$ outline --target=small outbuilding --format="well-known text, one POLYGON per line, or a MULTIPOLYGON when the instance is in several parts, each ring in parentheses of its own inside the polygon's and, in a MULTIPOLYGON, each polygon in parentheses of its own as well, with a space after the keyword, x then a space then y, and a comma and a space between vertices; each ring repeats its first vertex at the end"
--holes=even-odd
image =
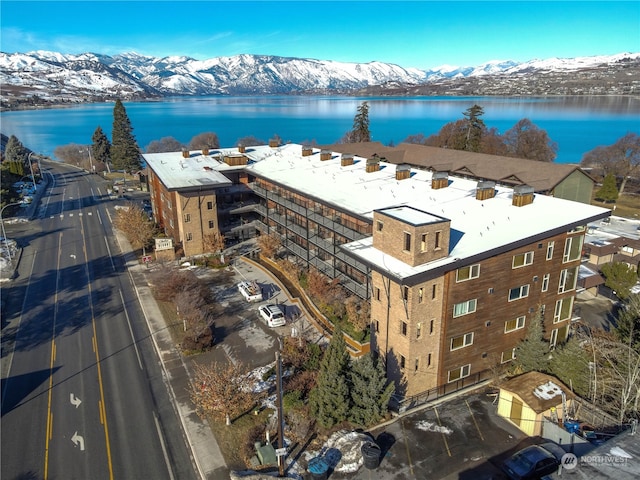
POLYGON ((575 411, 574 405, 575 397, 568 387, 554 377, 538 372, 529 372, 508 380, 501 386, 498 405, 498 414, 512 422, 525 433, 530 436, 540 436, 542 432, 543 418, 547 418, 561 422, 565 413, 575 411))

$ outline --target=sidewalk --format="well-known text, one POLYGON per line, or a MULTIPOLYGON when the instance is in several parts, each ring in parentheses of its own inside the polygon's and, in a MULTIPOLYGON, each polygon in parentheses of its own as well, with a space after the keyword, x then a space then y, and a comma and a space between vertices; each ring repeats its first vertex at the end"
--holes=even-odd
POLYGON ((148 285, 145 271, 146 267, 138 262, 128 241, 122 233, 115 230, 118 243, 144 314, 155 348, 161 363, 169 393, 173 400, 174 406, 182 424, 186 438, 193 455, 194 462, 201 479, 213 480, 228 478, 230 473, 214 436, 208 424, 197 415, 188 394, 189 372, 168 331, 163 317, 148 285))

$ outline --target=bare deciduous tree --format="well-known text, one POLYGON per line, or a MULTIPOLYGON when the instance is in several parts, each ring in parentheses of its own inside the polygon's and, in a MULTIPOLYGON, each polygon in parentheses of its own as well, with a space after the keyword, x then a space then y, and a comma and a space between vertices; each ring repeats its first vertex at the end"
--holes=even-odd
POLYGON ((188 146, 189 149, 203 149, 220 148, 219 139, 217 134, 213 132, 203 132, 193 137, 189 143, 188 146))
POLYGON ((247 377, 248 368, 241 363, 235 363, 223 364, 214 362, 208 365, 194 364, 194 378, 189 389, 190 397, 196 408, 196 412, 202 419, 212 415, 219 415, 225 417, 227 425, 231 425, 231 418, 240 415, 252 407, 255 401, 255 396, 252 391, 252 385, 247 377))
POLYGON ((173 137, 168 136, 162 138, 159 140, 152 140, 146 148, 146 153, 152 153, 175 152, 180 152, 184 146, 182 143, 173 137))
POLYGON ((349 321, 353 324, 355 328, 361 331, 365 330, 369 324, 370 320, 370 303, 367 301, 362 301, 358 298, 353 296, 348 298, 345 303, 346 311, 349 321))
POLYGON ((144 211, 136 204, 129 202, 126 206, 117 210, 114 220, 114 226, 119 230, 123 232, 134 249, 143 249, 143 256, 146 252, 146 248, 150 243, 156 231, 155 226, 144 211))
POLYGON ((225 238, 223 234, 218 231, 212 232, 214 233, 204 235, 203 240, 203 246, 205 251, 217 253, 223 250, 225 246, 225 238))
POLYGON ((263 255, 268 258, 274 258, 280 248, 282 244, 280 237, 275 233, 271 233, 266 235, 261 235, 257 240, 258 245, 263 255))

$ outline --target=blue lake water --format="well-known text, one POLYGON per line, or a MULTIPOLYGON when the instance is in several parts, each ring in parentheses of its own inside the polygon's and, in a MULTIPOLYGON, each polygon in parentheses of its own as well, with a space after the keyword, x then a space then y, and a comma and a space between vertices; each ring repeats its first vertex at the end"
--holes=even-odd
MULTIPOLYGON (((640 99, 629 97, 369 97, 313 96, 282 96, 230 97, 217 96, 171 98, 156 102, 124 102, 138 145, 144 150, 151 141, 171 136, 186 144, 194 136, 203 132, 216 132, 222 146, 234 146, 241 137, 253 136, 265 141, 277 134, 285 141, 300 143, 315 141, 320 144, 336 143, 351 127, 358 107, 365 99, 369 104, 370 130, 374 141, 399 143, 411 135, 422 134, 426 136, 437 133, 445 124, 463 118, 463 112, 476 103, 484 109, 483 120, 487 126, 503 133, 523 118, 527 118, 540 128, 546 130, 550 138, 558 144, 557 163, 579 163, 585 153, 600 145, 610 145, 628 132, 640 133, 640 99)), ((2 112, 0 130, 7 135, 16 135, 25 146, 38 153, 52 156, 55 147, 71 143, 89 144, 95 130, 99 125, 110 139, 113 117, 113 103, 80 105, 63 108, 2 112)))

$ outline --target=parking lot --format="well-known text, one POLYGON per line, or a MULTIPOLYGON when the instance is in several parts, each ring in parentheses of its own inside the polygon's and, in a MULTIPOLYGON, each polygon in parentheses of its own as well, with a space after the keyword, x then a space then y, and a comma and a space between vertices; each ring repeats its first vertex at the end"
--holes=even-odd
MULTIPOLYGON (((499 466, 512 454, 524 447, 543 440, 528 437, 509 422, 497 415, 497 405, 492 391, 485 388, 448 398, 404 415, 368 432, 383 450, 380 465, 373 471, 362 466, 356 473, 329 472, 329 478, 365 480, 428 479, 504 479, 499 466)), ((276 281, 258 265, 240 259, 226 272, 224 282, 217 280, 211 282, 216 298, 225 311, 216 321, 216 346, 212 351, 191 360, 199 362, 224 361, 241 362, 252 368, 263 366, 275 361, 275 353, 279 347, 279 337, 291 335, 293 329, 304 330, 305 337, 319 342, 328 341, 304 318, 304 314, 276 281), (287 317, 287 326, 270 328, 258 313, 258 307, 270 303, 280 305, 287 317), (236 287, 240 281, 256 281, 262 290, 263 301, 247 302, 236 287)), ((220 271, 209 275, 221 275, 220 271)))

